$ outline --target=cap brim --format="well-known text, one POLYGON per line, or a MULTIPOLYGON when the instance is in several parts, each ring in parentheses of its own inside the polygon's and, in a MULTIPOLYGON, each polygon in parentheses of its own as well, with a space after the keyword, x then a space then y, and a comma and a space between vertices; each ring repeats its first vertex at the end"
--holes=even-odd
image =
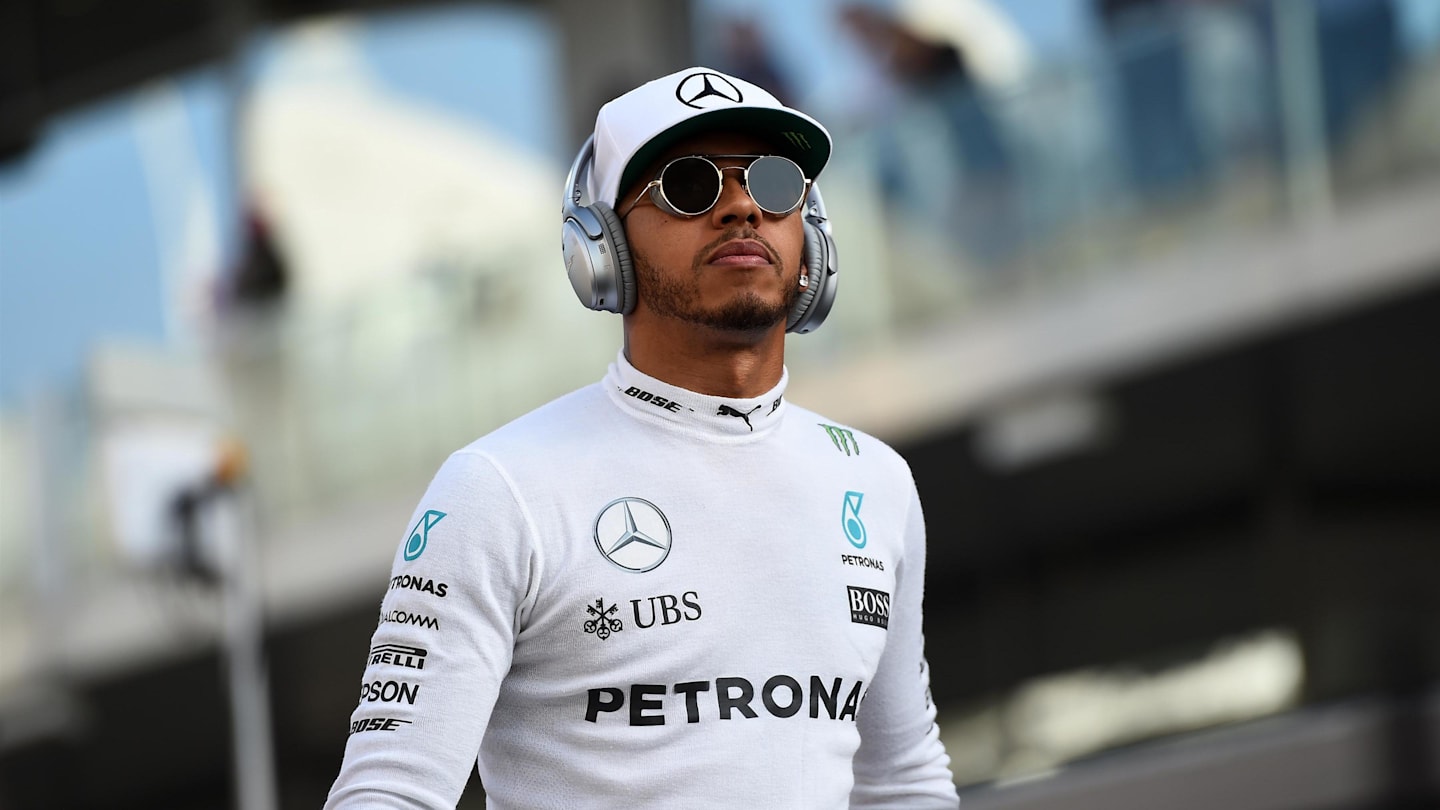
POLYGON ((637 182, 645 171, 676 143, 690 137, 716 131, 729 131, 754 135, 764 139, 772 145, 774 152, 794 160, 810 180, 816 179, 827 163, 831 153, 831 143, 828 133, 814 122, 785 110, 752 107, 716 109, 697 114, 678 123, 654 136, 637 150, 627 163, 616 190, 617 195, 623 194, 637 182))

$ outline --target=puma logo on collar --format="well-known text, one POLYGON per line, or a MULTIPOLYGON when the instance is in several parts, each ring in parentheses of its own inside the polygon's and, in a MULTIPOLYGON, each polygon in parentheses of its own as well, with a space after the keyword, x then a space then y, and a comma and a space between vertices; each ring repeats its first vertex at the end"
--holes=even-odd
POLYGON ((726 404, 720 404, 717 415, 738 417, 745 421, 748 428, 753 432, 753 425, 750 424, 749 415, 753 413, 762 406, 758 405, 746 412, 742 412, 726 404))

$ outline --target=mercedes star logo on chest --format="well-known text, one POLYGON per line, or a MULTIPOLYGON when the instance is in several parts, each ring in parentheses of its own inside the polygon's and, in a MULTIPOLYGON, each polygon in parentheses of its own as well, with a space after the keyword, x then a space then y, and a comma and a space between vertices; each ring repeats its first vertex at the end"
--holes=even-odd
POLYGON ((612 501, 599 511, 595 520, 593 532, 597 549, 609 562, 625 570, 638 573, 652 570, 664 562, 671 548, 672 536, 668 520, 658 507, 646 500, 635 497, 624 497, 612 501))

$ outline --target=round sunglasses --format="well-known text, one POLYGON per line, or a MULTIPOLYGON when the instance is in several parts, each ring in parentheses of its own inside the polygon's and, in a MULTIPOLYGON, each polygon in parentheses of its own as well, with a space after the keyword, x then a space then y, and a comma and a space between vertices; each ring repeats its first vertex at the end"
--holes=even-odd
POLYGON ((743 170, 742 185, 758 207, 767 213, 778 216, 788 215, 803 203, 811 182, 796 163, 784 157, 773 155, 722 155, 692 155, 679 157, 667 163, 656 178, 647 184, 631 202, 626 215, 648 194, 657 207, 673 215, 695 217, 710 211, 721 197, 724 170, 743 170), (749 159, 749 163, 743 166, 718 166, 715 159, 749 159))

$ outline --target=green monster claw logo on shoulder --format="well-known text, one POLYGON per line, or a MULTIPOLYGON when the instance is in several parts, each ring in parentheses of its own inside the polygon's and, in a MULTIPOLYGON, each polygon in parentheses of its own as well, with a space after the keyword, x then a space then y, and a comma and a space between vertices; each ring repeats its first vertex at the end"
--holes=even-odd
POLYGON ((860 451, 856 440, 851 430, 833 425, 817 423, 823 428, 837 449, 843 451, 847 456, 852 455, 852 448, 854 455, 859 455, 860 451))
POLYGON ((403 558, 407 561, 415 561, 424 551, 428 541, 428 531, 447 515, 445 513, 434 510, 427 510, 410 532, 404 548, 403 558))

